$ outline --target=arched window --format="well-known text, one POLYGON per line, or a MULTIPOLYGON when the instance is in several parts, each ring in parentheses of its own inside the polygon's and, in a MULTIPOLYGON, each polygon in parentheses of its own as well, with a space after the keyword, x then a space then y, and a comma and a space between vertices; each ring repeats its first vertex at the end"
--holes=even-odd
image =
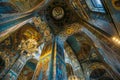
POLYGON ((102 2, 101 1, 101 0, 86 0, 86 2, 91 11, 98 12, 106 13, 105 12, 102 2))

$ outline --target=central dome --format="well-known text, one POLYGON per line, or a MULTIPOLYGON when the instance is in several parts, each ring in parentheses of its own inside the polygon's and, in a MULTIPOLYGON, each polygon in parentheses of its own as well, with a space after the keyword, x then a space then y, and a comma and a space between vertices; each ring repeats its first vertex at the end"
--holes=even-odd
POLYGON ((62 19, 64 15, 64 11, 62 7, 55 7, 54 9, 53 7, 52 14, 53 18, 57 20, 62 19))

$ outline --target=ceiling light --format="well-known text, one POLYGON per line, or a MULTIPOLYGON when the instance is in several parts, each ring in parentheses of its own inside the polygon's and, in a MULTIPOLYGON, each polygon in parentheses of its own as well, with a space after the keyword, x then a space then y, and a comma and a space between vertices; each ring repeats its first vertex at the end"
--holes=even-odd
POLYGON ((114 38, 113 36, 112 40, 116 40, 115 36, 114 38))
POLYGON ((120 41, 118 41, 118 44, 120 44, 120 41))
POLYGON ((120 40, 117 39, 114 41, 118 42, 120 40))

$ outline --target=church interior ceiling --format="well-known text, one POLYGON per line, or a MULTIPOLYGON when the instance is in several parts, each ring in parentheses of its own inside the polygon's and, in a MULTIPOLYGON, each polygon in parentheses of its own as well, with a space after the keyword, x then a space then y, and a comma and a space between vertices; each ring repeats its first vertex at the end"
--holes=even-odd
MULTIPOLYGON (((50 70, 52 70, 51 65, 55 66, 56 70, 56 74, 52 74, 59 77, 63 77, 62 73, 59 69, 63 68, 63 75, 65 71, 64 63, 67 69, 66 69, 68 80, 72 80, 73 78, 77 80, 120 80, 120 41, 120 0, 62 0, 0 0, 0 80, 6 79, 11 80, 11 79, 16 80, 34 80, 41 79, 48 80, 48 78, 52 76, 49 75, 50 70), (13 68, 13 73, 9 74, 15 64, 22 68, 18 73, 16 72, 14 77, 11 75, 15 72, 13 68), (67 62, 63 61, 64 57, 56 53, 62 53, 63 48, 64 49, 63 53, 65 54, 65 58, 69 61, 67 62), (33 58, 36 54, 39 60, 33 58), (40 47, 43 43, 44 47, 40 47), (58 39, 61 42, 57 42, 58 39), (58 52, 60 48, 61 52, 58 52)), ((62 80, 62 78, 59 79, 62 80)))
POLYGON ((45 3, 45 0, 35 0, 33 1, 29 0, 9 0, 9 3, 13 5, 14 5, 14 7, 17 11, 22 13, 23 12, 28 11, 32 11, 32 8, 33 10, 37 8, 35 7, 41 6, 45 3), (38 6, 36 6, 36 5, 37 5, 38 6))

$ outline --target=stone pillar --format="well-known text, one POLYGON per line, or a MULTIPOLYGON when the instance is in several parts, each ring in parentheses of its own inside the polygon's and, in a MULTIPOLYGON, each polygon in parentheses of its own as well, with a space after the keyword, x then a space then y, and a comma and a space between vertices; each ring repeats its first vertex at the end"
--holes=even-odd
POLYGON ((52 50, 52 42, 49 42, 45 44, 42 50, 42 52, 38 63, 33 77, 32 80, 40 80, 45 79, 43 80, 48 80, 49 69, 51 56, 52 50))
POLYGON ((42 53, 40 57, 40 60, 37 66, 36 71, 34 75, 33 80, 44 80, 42 79, 49 80, 67 80, 66 70, 66 66, 64 56, 64 46, 63 42, 59 37, 55 37, 53 40, 52 44, 50 44, 46 46, 45 45, 46 49, 44 47, 42 53))
POLYGON ((17 80, 18 77, 23 68, 26 63, 31 57, 27 57, 26 55, 21 55, 12 67, 8 72, 4 78, 3 80, 17 80))
POLYGON ((67 80, 66 69, 65 59, 64 50, 64 42, 59 38, 61 37, 56 37, 55 40, 55 46, 54 59, 54 65, 55 63, 54 67, 55 71, 54 72, 55 77, 54 80, 67 80))

